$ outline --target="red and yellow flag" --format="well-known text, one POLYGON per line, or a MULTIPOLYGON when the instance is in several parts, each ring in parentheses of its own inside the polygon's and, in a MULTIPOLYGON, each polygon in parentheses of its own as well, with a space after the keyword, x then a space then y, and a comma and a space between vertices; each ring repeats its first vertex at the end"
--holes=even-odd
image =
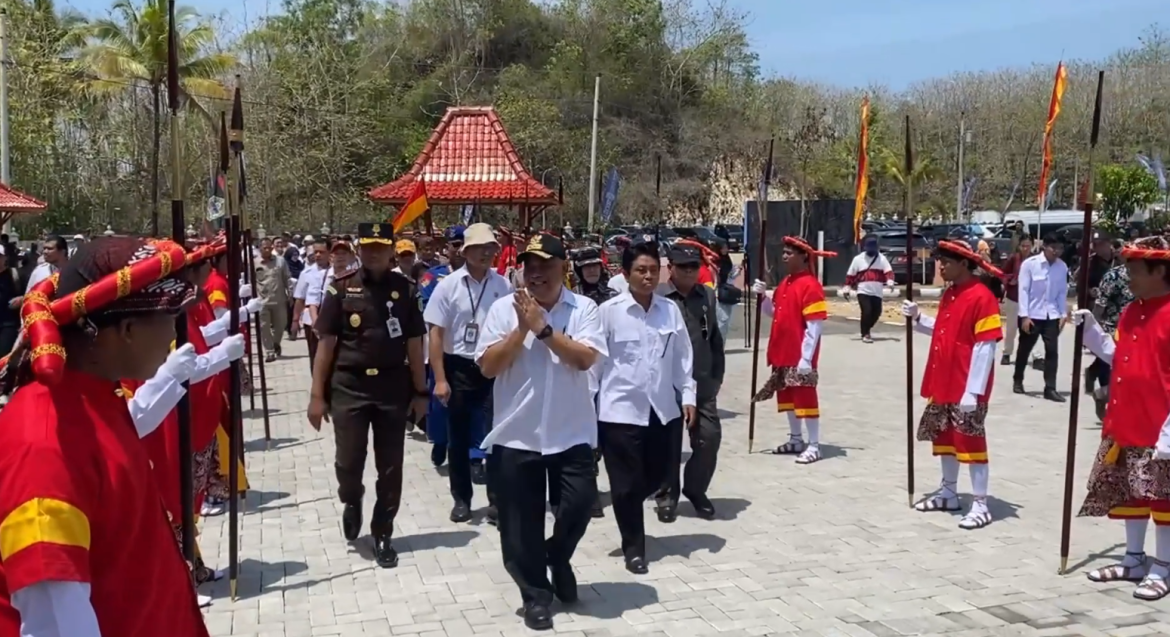
POLYGON ((860 242, 862 237, 862 223, 864 216, 865 206, 868 187, 868 132, 870 103, 868 97, 862 99, 861 110, 861 122, 855 193, 854 230, 855 242, 860 242))
POLYGON ((391 221, 395 233, 400 232, 404 227, 420 218, 429 210, 429 206, 424 179, 421 175, 415 181, 409 196, 403 206, 391 221))
POLYGON ((1048 188, 1048 177, 1052 161, 1051 136, 1055 122, 1060 112, 1061 106, 1061 101, 1067 85, 1067 71, 1062 62, 1060 62, 1056 71, 1044 133, 1042 151, 1042 165, 1041 169, 1038 196, 1038 201, 1043 202, 1048 188))

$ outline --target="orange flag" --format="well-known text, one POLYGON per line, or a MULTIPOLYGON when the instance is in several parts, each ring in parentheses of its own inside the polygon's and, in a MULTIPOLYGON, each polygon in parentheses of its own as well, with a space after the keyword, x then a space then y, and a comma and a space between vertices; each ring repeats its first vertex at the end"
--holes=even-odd
POLYGON ((868 186, 868 132, 870 103, 868 97, 862 99, 861 110, 861 126, 858 159, 858 168, 855 192, 854 230, 855 242, 861 242, 863 220, 868 186))
POLYGON ((1051 136, 1055 122, 1060 112, 1061 106, 1061 101, 1067 85, 1067 71, 1062 62, 1057 67, 1043 138, 1042 163, 1039 186, 1038 201, 1043 202, 1048 188, 1048 177, 1052 161, 1051 136))
POLYGON ((395 233, 421 217, 429 210, 429 206, 424 179, 421 174, 415 181, 407 201, 393 219, 392 224, 395 233))

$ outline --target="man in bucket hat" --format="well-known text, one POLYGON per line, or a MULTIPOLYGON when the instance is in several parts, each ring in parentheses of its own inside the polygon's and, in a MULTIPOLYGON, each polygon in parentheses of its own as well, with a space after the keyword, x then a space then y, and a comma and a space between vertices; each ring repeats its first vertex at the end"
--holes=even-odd
POLYGON ((997 299, 976 273, 980 269, 997 277, 1002 274, 962 241, 940 241, 937 250, 942 278, 950 284, 940 301, 937 317, 922 315, 913 301, 903 301, 903 314, 913 319, 915 330, 932 336, 920 394, 929 401, 919 424, 917 440, 932 442, 934 456, 941 457, 942 481, 939 491, 917 503, 914 508, 920 512, 959 511, 957 484, 960 463, 969 465, 974 498, 970 511, 959 521, 959 527, 966 530, 983 528, 993 521, 987 505, 988 485, 988 460, 984 424, 992 387, 996 345, 1002 338, 1002 327, 997 299))

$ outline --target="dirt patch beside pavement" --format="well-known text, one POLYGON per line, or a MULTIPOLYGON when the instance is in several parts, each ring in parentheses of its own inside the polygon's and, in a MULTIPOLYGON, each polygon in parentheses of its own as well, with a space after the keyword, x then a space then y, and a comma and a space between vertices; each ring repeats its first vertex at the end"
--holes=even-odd
MULTIPOLYGON (((828 300, 829 314, 833 316, 860 318, 860 308, 855 298, 848 300, 839 297, 835 297, 828 300)), ((902 323, 904 318, 901 312, 902 299, 886 298, 883 304, 883 312, 880 321, 902 323)), ((922 313, 932 316, 937 312, 937 301, 927 300, 919 300, 918 305, 922 313)))

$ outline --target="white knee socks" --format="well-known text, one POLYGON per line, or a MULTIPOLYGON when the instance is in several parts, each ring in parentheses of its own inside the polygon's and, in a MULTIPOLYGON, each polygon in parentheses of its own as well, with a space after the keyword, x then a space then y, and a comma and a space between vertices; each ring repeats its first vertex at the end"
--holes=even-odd
POLYGON ((986 502, 986 498, 988 494, 989 468, 987 464, 969 464, 969 471, 972 484, 972 493, 974 497, 972 505, 972 512, 986 511, 987 507, 986 502))
POLYGON ((809 440, 809 445, 813 447, 819 447, 819 418, 808 418, 804 420, 808 430, 809 440))
MULTIPOLYGON (((1170 526, 1155 526, 1155 557, 1162 563, 1170 562, 1170 526)), ((1164 580, 1170 578, 1170 570, 1162 564, 1154 563, 1150 566, 1149 576, 1153 578, 1159 578, 1164 580)))
POLYGON ((942 475, 942 481, 939 496, 948 500, 957 498, 957 483, 960 465, 959 461, 953 456, 945 455, 940 457, 942 475))
POLYGON ((790 441, 803 441, 802 429, 800 419, 796 417, 796 413, 791 411, 786 412, 790 429, 790 441))

